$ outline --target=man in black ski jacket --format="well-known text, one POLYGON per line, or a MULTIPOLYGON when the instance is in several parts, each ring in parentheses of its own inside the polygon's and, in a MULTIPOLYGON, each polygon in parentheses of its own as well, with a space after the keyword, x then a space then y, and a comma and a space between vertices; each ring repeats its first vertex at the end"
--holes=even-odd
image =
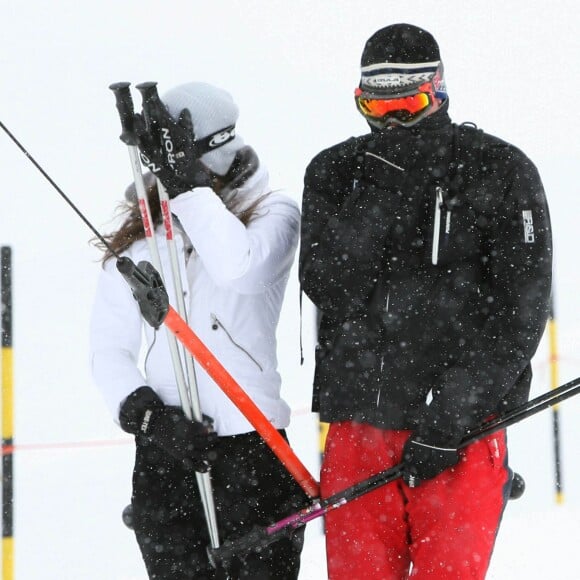
POLYGON ((519 149, 468 124, 451 123, 438 45, 429 32, 408 24, 396 24, 379 30, 367 42, 363 52, 361 82, 355 93, 356 104, 372 131, 324 150, 313 159, 305 174, 300 270, 301 287, 321 312, 314 383, 313 411, 330 424, 321 476, 321 493, 326 497, 379 471, 404 461, 403 478, 328 514, 326 526, 328 570, 332 580, 406 578, 412 565, 413 578, 484 578, 511 483, 504 431, 457 451, 466 431, 528 399, 532 360, 547 320, 551 280, 551 239, 549 215, 542 184, 535 166, 519 149))

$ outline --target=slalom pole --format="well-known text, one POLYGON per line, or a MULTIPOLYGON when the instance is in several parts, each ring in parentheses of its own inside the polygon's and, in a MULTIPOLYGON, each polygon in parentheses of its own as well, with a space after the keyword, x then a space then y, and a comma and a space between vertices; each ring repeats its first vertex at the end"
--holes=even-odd
MULTIPOLYGON (((319 436, 319 457, 320 467, 322 467, 324 460, 324 455, 327 437, 330 426, 330 423, 320 421, 320 417, 318 414, 319 436)), ((325 523, 322 519, 322 533, 325 534, 325 523)))
POLYGON ((2 312, 1 316, 2 328, 2 358, 1 362, 2 372, 2 580, 10 580, 14 578, 13 500, 13 448, 14 407, 13 392, 13 355, 12 348, 13 344, 12 329, 12 252, 10 247, 4 246, 0 248, 1 298, 2 312))
MULTIPOLYGON (((161 276, 163 276, 160 256, 155 237, 155 225, 152 219, 142 173, 136 134, 134 128, 134 109, 128 81, 111 84, 109 88, 114 92, 122 129, 120 140, 127 145, 146 239, 152 262, 161 276)), ((176 337, 166 329, 168 342, 182 409, 189 420, 203 421, 201 407, 196 388, 194 397, 191 386, 187 383, 184 373, 176 337)), ((196 471, 196 478, 199 489, 212 547, 218 548, 219 544, 219 535, 215 505, 212 488, 211 477, 209 471, 202 473, 196 471)), ((179 279, 179 286, 175 286, 176 295, 182 294, 178 289, 183 287, 179 279)), ((194 379, 193 366, 188 379, 194 379)), ((175 263, 178 273, 180 267, 175 263)), ((172 270, 174 265, 171 261, 172 270)), ((176 277, 174 273, 174 282, 176 277)))
MULTIPOLYGON (((553 434, 554 456, 555 480, 555 499, 557 504, 563 504, 564 500, 562 473, 561 453, 560 422, 559 405, 552 406, 552 420, 553 434)), ((550 368, 551 389, 555 389, 558 385, 559 381, 559 358, 557 340, 557 330, 554 301, 554 296, 552 292, 550 303, 550 309, 548 323, 549 348, 550 352, 549 358, 550 368)))
MULTIPOLYGON (((219 549, 210 551, 210 555, 214 563, 227 562, 235 556, 254 550, 258 551, 284 536, 290 535, 293 531, 363 495, 398 479, 402 474, 403 463, 378 473, 325 499, 319 499, 301 510, 266 527, 257 526, 247 535, 237 539, 224 541, 219 549)), ((469 432, 458 447, 462 448, 482 438, 504 429, 564 400, 580 393, 580 377, 525 403, 469 432)))
MULTIPOLYGON (((108 248, 111 253, 117 260, 117 267, 119 267, 119 263, 127 260, 132 263, 128 258, 124 258, 114 251, 103 236, 91 223, 83 214, 72 201, 52 179, 1 121, 0 126, 56 190, 65 201, 82 220, 104 246, 108 248)), ((297 471, 305 474, 302 487, 306 493, 312 497, 318 496, 318 485, 314 479, 307 471, 303 464, 300 468, 300 460, 296 457, 294 452, 287 442, 282 438, 279 444, 278 451, 290 458, 288 464, 296 464, 298 467, 297 471), (306 489, 310 489, 313 493, 309 493, 306 489)), ((135 267, 135 276, 140 277, 145 283, 149 282, 148 277, 139 268, 135 267)), ((247 418, 248 411, 243 407, 238 407, 241 413, 247 418)), ((164 322, 162 317, 157 324, 153 324, 152 321, 146 321, 153 326, 158 326, 164 322)), ((216 385, 223 390, 227 387, 218 384, 216 385)), ((271 423, 269 427, 277 432, 271 423)), ((251 406, 256 406, 250 398, 251 406)), ((291 473, 296 479, 299 476, 291 473)), ((164 311, 163 316, 167 313, 164 311)), ((202 360, 199 364, 203 364, 202 360)))
POLYGON ((330 424, 328 422, 324 422, 319 419, 318 423, 319 431, 319 455, 320 463, 322 464, 324 456, 325 446, 330 424))

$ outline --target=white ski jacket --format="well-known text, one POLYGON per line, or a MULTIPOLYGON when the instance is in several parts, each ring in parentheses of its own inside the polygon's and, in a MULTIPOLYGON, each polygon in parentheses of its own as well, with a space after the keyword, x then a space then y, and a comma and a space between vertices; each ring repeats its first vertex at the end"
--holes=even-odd
MULTIPOLYGON (((227 209, 215 193, 209 188, 198 188, 180 195, 171 201, 171 210, 184 231, 176 238, 189 326, 236 380, 277 429, 285 428, 289 425, 290 409, 280 396, 281 378, 277 370, 276 331, 283 298, 298 242, 300 215, 298 205, 284 194, 274 191, 261 201, 254 219, 246 226, 227 209)), ((93 377, 117 422, 121 404, 131 392, 143 385, 151 386, 167 405, 180 405, 167 339, 167 332, 164 326, 156 332, 144 322, 128 285, 118 272, 113 258, 105 264, 99 279, 92 315, 90 332, 91 344, 90 361, 93 377), (143 333, 148 351, 143 364, 143 333)), ((195 364, 197 386, 203 413, 213 418, 218 435, 232 435, 252 431, 253 427, 200 366, 195 364)), ((271 191, 266 170, 260 168, 236 193, 248 201, 271 191)), ((176 305, 164 228, 160 225, 156 232, 165 283, 171 304, 176 305)), ((151 261, 145 239, 132 244, 125 254, 137 263, 142 260, 151 261)))

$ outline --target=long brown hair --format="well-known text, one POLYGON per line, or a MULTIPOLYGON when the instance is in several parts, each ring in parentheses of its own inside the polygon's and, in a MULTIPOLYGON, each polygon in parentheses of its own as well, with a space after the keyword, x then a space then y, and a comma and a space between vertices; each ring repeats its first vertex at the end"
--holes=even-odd
MULTIPOLYGON (((119 217, 125 215, 124 220, 119 228, 114 232, 102 236, 108 245, 98 238, 92 239, 93 244, 104 252, 102 259, 103 264, 108 260, 126 250, 135 242, 145 237, 145 232, 137 199, 120 203, 115 216, 119 217)), ((263 199, 267 197, 269 192, 251 201, 247 206, 244 199, 234 195, 226 202, 226 208, 233 214, 246 226, 258 215, 258 207, 263 199)), ((153 224, 156 228, 162 221, 157 184, 153 182, 146 190, 153 224)), ((211 186, 218 195, 224 186, 216 179, 211 186)))

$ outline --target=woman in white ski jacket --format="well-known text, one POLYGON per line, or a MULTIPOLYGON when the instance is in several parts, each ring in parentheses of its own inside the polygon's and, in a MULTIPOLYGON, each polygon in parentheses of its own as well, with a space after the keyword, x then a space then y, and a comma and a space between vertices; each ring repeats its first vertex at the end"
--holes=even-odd
MULTIPOLYGON (((209 540, 194 472, 210 468, 221 540, 248 530, 254 525, 267 525, 303 504, 305 496, 247 420, 200 366, 195 364, 195 377, 205 423, 189 422, 182 412, 166 333, 144 324, 131 290, 117 270, 111 252, 106 252, 96 295, 91 326, 91 371, 116 421, 125 430, 136 435, 136 455, 132 502, 135 533, 151 579, 218 578, 205 555, 209 540)), ((188 83, 172 90, 161 98, 172 120, 178 119, 186 109, 191 117, 199 159, 194 160, 196 175, 187 179, 163 172, 157 174, 169 193, 189 325, 277 429, 282 431, 289 425, 290 409, 280 396, 281 379, 277 370, 276 331, 282 302, 298 240, 300 216, 297 204, 283 193, 270 190, 267 173, 252 150, 234 131, 238 110, 229 93, 204 83, 188 83), (203 146, 219 136, 222 144, 204 151, 203 146)), ((297 535, 229 566, 231 578, 297 578, 303 536, 297 535)), ((151 259, 134 197, 129 194, 126 222, 107 239, 114 251, 130 257, 135 263, 151 259)), ((170 262, 154 179, 148 179, 148 192, 163 272, 170 273, 170 262)), ((163 277, 171 301, 175 293, 170 275, 163 277)), ((139 144, 145 158, 155 152, 139 144)))

